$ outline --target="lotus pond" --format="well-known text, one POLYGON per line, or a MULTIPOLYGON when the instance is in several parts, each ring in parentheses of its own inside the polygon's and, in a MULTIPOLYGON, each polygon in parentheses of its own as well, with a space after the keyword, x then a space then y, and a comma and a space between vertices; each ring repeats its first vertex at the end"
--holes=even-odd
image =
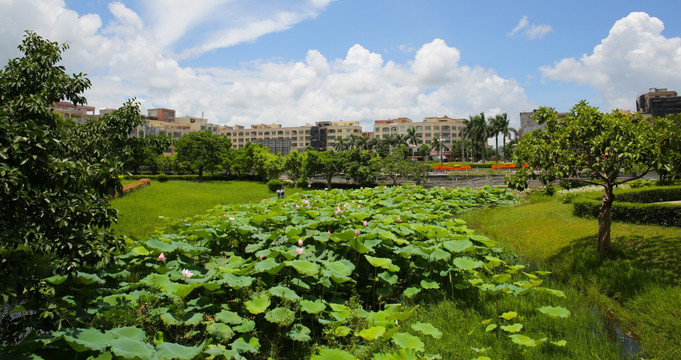
MULTIPOLYGON (((492 240, 474 233, 455 215, 472 208, 511 205, 518 200, 512 192, 499 188, 468 189, 404 187, 303 192, 284 199, 273 199, 254 204, 220 206, 190 220, 170 220, 168 234, 138 241, 129 239, 126 252, 116 257, 114 266, 97 272, 56 275, 45 279, 46 292, 52 295, 61 329, 53 332, 31 334, 11 351, 35 358, 110 359, 278 358, 347 359, 442 359, 424 344, 443 335, 442 330, 425 321, 410 321, 419 305, 450 298, 467 299, 482 293, 489 302, 506 298, 531 298, 541 303, 525 315, 522 309, 504 308, 479 324, 480 332, 489 333, 519 349, 566 348, 564 320, 571 315, 563 292, 542 286, 548 272, 527 270, 492 240), (527 331, 522 323, 525 316, 544 316, 547 325, 527 331)), ((471 343, 462 356, 486 359, 484 344, 471 343)))

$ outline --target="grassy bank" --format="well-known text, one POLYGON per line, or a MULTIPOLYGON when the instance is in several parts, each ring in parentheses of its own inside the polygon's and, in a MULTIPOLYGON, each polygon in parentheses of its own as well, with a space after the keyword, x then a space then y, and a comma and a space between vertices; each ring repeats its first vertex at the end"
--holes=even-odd
MULTIPOLYGON (((118 222, 113 228, 123 234, 132 237, 142 238, 151 235, 156 228, 165 226, 165 222, 159 216, 174 218, 184 218, 203 213, 217 205, 254 202, 267 198, 276 197, 276 194, 269 191, 265 184, 241 181, 214 182, 167 181, 169 182, 153 182, 147 187, 111 201, 112 206, 119 211, 118 222)), ((297 189, 287 189, 287 195, 297 191, 297 189)))
POLYGON ((519 207, 490 209, 466 213, 462 217, 470 227, 500 242, 526 260, 554 272, 554 277, 575 289, 596 306, 606 318, 611 320, 621 328, 620 340, 629 335, 636 339, 647 358, 668 359, 681 359, 681 314, 678 310, 681 306, 681 281, 678 276, 681 271, 681 228, 614 223, 612 229, 613 253, 606 257, 598 255, 595 250, 596 246, 597 220, 578 218, 572 215, 572 205, 560 203, 556 198, 549 198, 533 193, 519 207))

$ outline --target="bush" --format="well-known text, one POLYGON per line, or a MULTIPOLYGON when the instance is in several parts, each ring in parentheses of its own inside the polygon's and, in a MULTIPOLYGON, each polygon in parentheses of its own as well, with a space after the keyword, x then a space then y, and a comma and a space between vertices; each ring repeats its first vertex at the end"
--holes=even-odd
POLYGON ((267 186, 270 191, 275 192, 278 190, 283 189, 284 185, 284 182, 278 179, 272 179, 267 182, 267 186))
POLYGON ((309 184, 306 178, 302 178, 302 177, 296 181, 295 186, 299 188, 307 188, 309 184))
MULTIPOLYGON (((656 224, 666 226, 674 226, 681 227, 681 205, 677 204, 664 204, 656 202, 681 200, 681 187, 650 187, 652 188, 632 189, 618 192, 612 207, 613 220, 631 223, 644 224, 656 224)), ((574 215, 582 217, 598 217, 600 204, 600 194, 587 194, 577 197, 573 200, 574 208, 574 215)))

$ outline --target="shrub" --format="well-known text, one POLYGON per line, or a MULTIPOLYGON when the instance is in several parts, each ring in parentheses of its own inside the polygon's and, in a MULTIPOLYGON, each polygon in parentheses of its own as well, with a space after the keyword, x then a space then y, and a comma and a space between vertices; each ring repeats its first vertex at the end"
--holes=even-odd
POLYGON ((270 191, 274 192, 278 190, 283 189, 284 185, 284 182, 278 179, 272 179, 267 182, 267 186, 270 191))
MULTIPOLYGON (((641 224, 656 224, 666 226, 681 226, 681 205, 675 204, 665 204, 656 202, 681 200, 681 187, 650 187, 652 188, 632 189, 618 192, 612 210, 613 220, 618 221, 641 224)), ((585 194, 574 199, 574 215, 582 217, 597 217, 599 212, 600 202, 600 194, 585 194)))
POLYGON ((306 178, 302 178, 302 177, 296 180, 298 181, 295 182, 295 186, 299 188, 307 188, 309 184, 306 178))

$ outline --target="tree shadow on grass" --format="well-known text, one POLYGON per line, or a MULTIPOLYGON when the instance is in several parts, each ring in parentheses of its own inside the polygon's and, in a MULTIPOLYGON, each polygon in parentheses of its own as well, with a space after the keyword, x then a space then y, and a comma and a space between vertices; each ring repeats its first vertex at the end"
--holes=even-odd
POLYGON ((613 248, 611 253, 607 255, 601 255, 597 253, 595 236, 582 237, 573 241, 570 245, 563 248, 549 259, 549 263, 554 270, 556 276, 567 282, 583 287, 596 286, 600 292, 620 302, 626 301, 641 292, 649 285, 681 285, 681 279, 678 275, 681 271, 681 239, 677 237, 671 237, 659 236, 647 238, 643 236, 630 236, 613 237, 613 248))

